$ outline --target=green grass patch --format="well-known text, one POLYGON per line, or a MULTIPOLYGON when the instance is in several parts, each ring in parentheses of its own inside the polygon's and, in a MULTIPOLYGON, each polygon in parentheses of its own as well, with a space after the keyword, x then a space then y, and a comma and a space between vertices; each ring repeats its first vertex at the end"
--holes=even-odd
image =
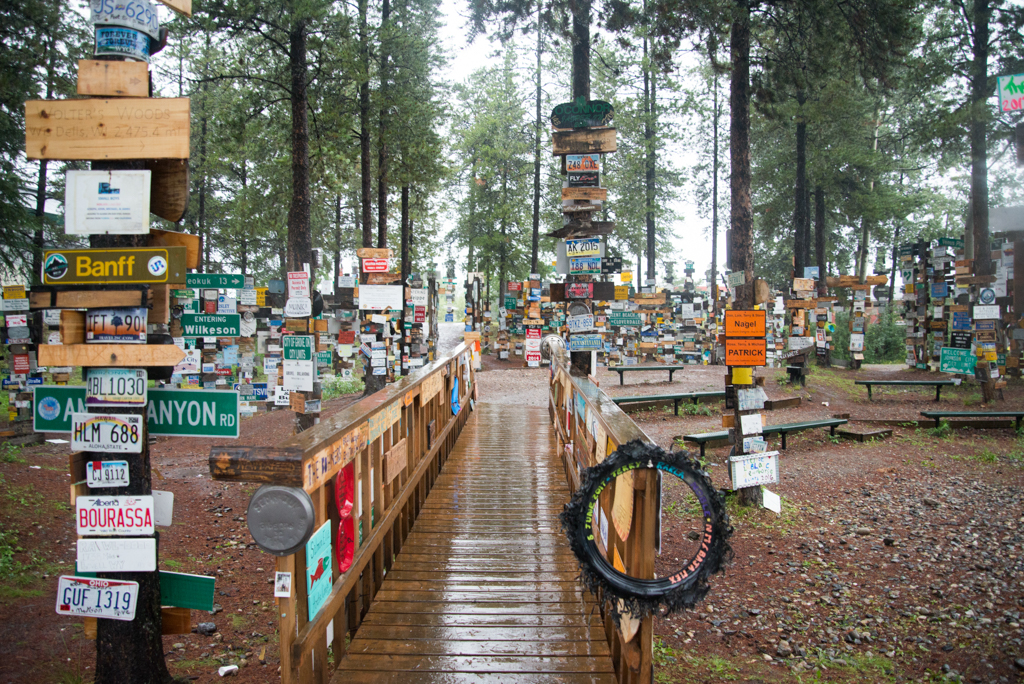
POLYGON ((200 658, 196 659, 187 659, 175 661, 169 661, 169 665, 178 668, 189 670, 193 670, 199 668, 209 668, 218 667, 222 664, 218 660, 211 658, 200 658))
POLYGON ((327 401, 344 395, 362 392, 364 388, 364 383, 360 380, 346 380, 339 378, 334 378, 323 385, 322 401, 327 401))
POLYGON ((244 617, 236 614, 231 614, 231 620, 232 628, 237 631, 241 631, 245 630, 246 626, 246 621, 244 617))
POLYGON ((162 560, 165 566, 174 570, 179 570, 184 566, 180 561, 173 559, 166 558, 162 560))
POLYGON ((22 464, 26 463, 26 459, 21 455, 22 447, 10 444, 10 443, 5 442, 0 445, 0 462, 15 464, 22 464))
POLYGON ((738 496, 726 496, 726 509, 734 526, 747 525, 754 529, 765 530, 787 531, 804 523, 799 507, 787 498, 782 499, 782 514, 777 514, 762 507, 744 506, 739 504, 738 496))

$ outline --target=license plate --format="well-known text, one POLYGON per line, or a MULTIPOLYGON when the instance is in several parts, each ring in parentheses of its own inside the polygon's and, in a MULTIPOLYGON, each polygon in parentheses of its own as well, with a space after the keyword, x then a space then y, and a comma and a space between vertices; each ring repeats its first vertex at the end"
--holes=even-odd
POLYGON ((88 487, 120 487, 129 485, 128 461, 89 461, 86 465, 86 479, 88 487))
POLYGON ((143 428, 141 415, 113 414, 73 413, 72 418, 72 451, 92 451, 112 453, 141 453, 143 428))
POLYGON ((68 576, 61 576, 59 580, 56 607, 56 613, 63 615, 98 617, 126 621, 134 620, 139 582, 68 576))
POLYGON ((88 370, 86 385, 86 406, 144 406, 147 402, 147 371, 142 369, 106 368, 97 368, 88 370))
POLYGON ((148 315, 147 308, 134 307, 128 308, 92 309, 86 315, 86 342, 95 343, 136 343, 145 344, 148 315))

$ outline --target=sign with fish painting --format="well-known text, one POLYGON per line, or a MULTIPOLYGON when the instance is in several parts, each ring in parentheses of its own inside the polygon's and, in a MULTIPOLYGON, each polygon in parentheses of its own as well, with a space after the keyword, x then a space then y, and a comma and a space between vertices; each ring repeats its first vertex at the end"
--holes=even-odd
POLYGON ((330 521, 326 521, 310 538, 305 547, 306 559, 306 583, 308 602, 308 620, 312 621, 326 602, 333 586, 332 569, 332 553, 330 529, 330 521))

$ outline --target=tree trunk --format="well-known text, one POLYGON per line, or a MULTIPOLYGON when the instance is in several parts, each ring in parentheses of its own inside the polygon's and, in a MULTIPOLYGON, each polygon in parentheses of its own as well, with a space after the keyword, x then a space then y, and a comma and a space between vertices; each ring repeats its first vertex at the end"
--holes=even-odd
POLYGON ((389 64, 387 31, 390 19, 390 0, 382 0, 381 23, 379 44, 380 56, 380 84, 379 91, 381 104, 379 115, 378 138, 378 173, 377 182, 378 196, 377 200, 378 208, 377 247, 382 248, 387 246, 388 186, 388 170, 389 160, 386 135, 388 131, 388 90, 389 64))
MULTIPOLYGON (((37 179, 36 198, 36 208, 35 215, 38 220, 33 237, 33 251, 32 272, 30 278, 30 282, 33 286, 41 284, 42 264, 42 254, 45 244, 45 210, 48 160, 42 159, 40 165, 37 179)), ((53 89, 55 70, 56 52, 55 38, 51 37, 46 46, 47 64, 45 100, 50 100, 53 96, 53 89)))
POLYGON ((803 90, 797 90, 798 109, 796 129, 796 150, 794 226, 794 278, 804 278, 804 270, 809 264, 809 234, 805 230, 805 226, 809 225, 806 186, 806 163, 807 125, 804 116, 803 106, 806 100, 806 96, 803 90))
MULTIPOLYGON (((408 184, 404 184, 401 189, 401 283, 404 288, 408 282, 411 273, 410 250, 411 227, 410 223, 409 204, 410 189, 408 184)), ((410 369, 408 361, 409 352, 408 347, 411 343, 411 334, 407 333, 405 326, 406 320, 406 307, 403 307, 401 333, 403 342, 402 351, 402 374, 407 375, 410 369)), ((415 309, 413 319, 415 319, 415 309)))
POLYGON ((738 309, 753 309, 753 265, 751 183, 751 162, 749 140, 750 119, 749 98, 750 11, 747 0, 736 0, 734 19, 731 27, 730 44, 732 70, 730 100, 731 212, 731 224, 729 240, 729 256, 731 271, 745 271, 746 284, 737 292, 736 303, 738 309))
MULTIPOLYGON (((101 619, 97 621, 95 684, 120 684, 124 682, 143 684, 165 684, 173 681, 165 663, 162 635, 161 595, 159 572, 112 572, 98 573, 101 578, 139 582, 135 618, 131 621, 101 619)), ((146 409, 142 408, 109 408, 94 412, 142 415, 141 454, 112 454, 101 452, 89 453, 93 460, 126 460, 129 465, 129 485, 125 487, 91 489, 90 494, 96 496, 127 495, 151 495, 151 467, 146 424, 146 409)), ((90 247, 98 249, 146 247, 148 235, 91 235, 89 239, 90 247)), ((92 170, 144 170, 144 161, 129 160, 114 162, 92 161, 92 170)), ((160 533, 155 533, 158 544, 160 533)))
POLYGON ((335 216, 334 255, 334 264, 332 280, 332 289, 337 295, 338 289, 338 279, 341 274, 341 199, 340 195, 336 195, 335 200, 335 216))
MULTIPOLYGON (((582 98, 586 100, 590 100, 590 48, 591 44, 590 33, 591 0, 577 0, 573 6, 572 13, 572 99, 582 98)), ((570 352, 570 373, 577 376, 585 377, 591 373, 591 352, 570 352)))
MULTIPOLYGON (((717 278, 718 240, 717 236, 718 216, 718 184, 719 162, 718 131, 719 113, 718 73, 716 69, 713 76, 713 118, 712 122, 713 136, 713 170, 712 193, 712 244, 710 293, 713 301, 717 301, 717 278)), ((714 52, 715 47, 710 47, 708 51, 714 52)))
POLYGON ((900 221, 896 220, 893 239, 892 252, 893 263, 890 274, 888 292, 888 305, 893 307, 894 297, 894 291, 895 277, 898 269, 899 259, 899 249, 900 221))
POLYGON ((827 297, 827 290, 826 279, 828 270, 826 265, 825 246, 825 212, 824 191, 822 185, 817 185, 814 192, 815 218, 815 241, 816 263, 818 267, 819 275, 817 286, 818 297, 827 297))
POLYGON ((653 73, 648 58, 648 40, 645 36, 643 45, 644 55, 644 97, 645 115, 644 128, 645 150, 645 193, 646 205, 645 209, 647 268, 646 276, 647 280, 655 280, 656 241, 654 208, 655 200, 656 153, 655 146, 656 86, 653 73))
POLYGON ((292 122, 292 194, 288 217, 288 265, 290 271, 301 271, 304 265, 312 262, 312 239, 310 225, 309 149, 307 79, 307 37, 305 20, 297 20, 290 33, 289 57, 292 122))
POLYGON ((358 10, 359 18, 359 54, 362 71, 360 75, 359 94, 360 151, 362 229, 362 247, 372 248, 374 246, 371 205, 372 177, 370 154, 370 110, 369 69, 369 44, 367 24, 367 8, 368 0, 359 0, 358 10))
POLYGON ((990 0, 974 0, 973 13, 974 27, 972 39, 973 45, 973 58, 971 68, 971 112, 970 133, 971 155, 971 187, 974 242, 974 275, 989 275, 993 274, 989 233, 989 196, 988 185, 986 128, 988 117, 988 98, 991 93, 987 80, 987 62, 988 58, 991 11, 990 0))
POLYGON ((543 125, 542 116, 542 50, 543 52, 541 13, 542 5, 538 3, 537 29, 536 70, 536 85, 535 102, 536 110, 535 127, 534 186, 531 253, 531 273, 538 273, 539 230, 540 214, 541 179, 541 138, 543 125))

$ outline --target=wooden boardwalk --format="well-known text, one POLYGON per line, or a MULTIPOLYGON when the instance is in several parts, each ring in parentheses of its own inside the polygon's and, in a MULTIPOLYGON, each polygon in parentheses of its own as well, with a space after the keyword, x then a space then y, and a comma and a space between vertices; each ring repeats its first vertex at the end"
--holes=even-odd
POLYGON ((570 495, 546 408, 478 403, 411 531, 332 680, 338 684, 366 682, 437 683, 482 682, 616 682, 598 607, 577 581, 578 569, 556 518, 570 495))

